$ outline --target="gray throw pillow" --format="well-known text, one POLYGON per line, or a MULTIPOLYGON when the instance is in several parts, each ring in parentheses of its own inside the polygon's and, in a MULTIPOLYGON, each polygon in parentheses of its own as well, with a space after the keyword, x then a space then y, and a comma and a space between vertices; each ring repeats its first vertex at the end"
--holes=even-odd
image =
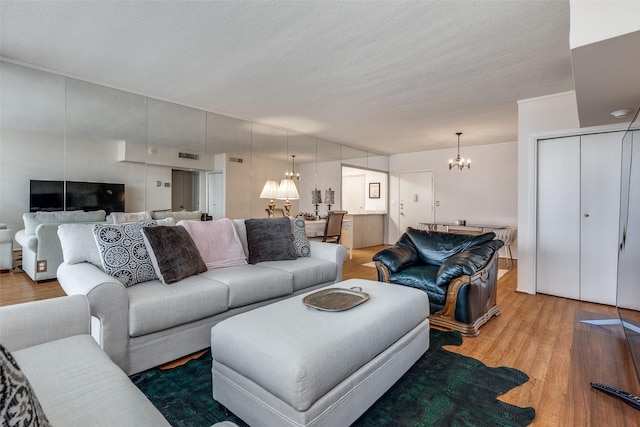
POLYGON ((4 346, 0 345, 0 418, 3 426, 51 426, 28 380, 9 351, 4 346))
POLYGON ((187 277, 207 271, 207 268, 193 240, 186 229, 180 226, 159 226, 146 228, 142 230, 143 237, 155 271, 159 279, 165 284, 170 284, 175 283, 187 277))
POLYGON ((301 215, 297 217, 289 217, 291 222, 291 227, 293 242, 297 257, 310 257, 310 245, 306 234, 305 223, 304 219, 301 215))
POLYGON ((157 225, 155 220, 143 222, 119 224, 96 224, 93 228, 94 237, 98 246, 104 271, 108 274, 116 278, 128 287, 143 282, 159 278, 155 274, 154 268, 145 245, 141 231, 143 227, 153 227, 157 225))
POLYGON ((274 218, 246 219, 245 223, 247 235, 247 241, 249 253, 249 263, 254 264, 265 261, 292 260, 297 258, 293 242, 291 227, 291 220, 287 217, 274 218))

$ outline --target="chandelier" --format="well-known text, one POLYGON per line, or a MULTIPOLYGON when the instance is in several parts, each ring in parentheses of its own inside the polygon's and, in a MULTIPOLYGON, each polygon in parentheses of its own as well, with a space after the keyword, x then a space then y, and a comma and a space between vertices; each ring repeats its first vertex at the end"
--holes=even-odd
POLYGON ((455 159, 450 159, 449 162, 449 168, 450 170, 455 167, 456 167, 460 170, 464 169, 465 167, 470 168, 470 159, 465 159, 461 157, 460 152, 460 137, 462 134, 462 132, 456 132, 456 134, 458 138, 458 148, 457 155, 455 159))
POLYGON ((292 159, 292 169, 289 173, 289 171, 285 172, 285 178, 299 180, 300 178, 300 173, 295 171, 295 155, 291 155, 292 159))

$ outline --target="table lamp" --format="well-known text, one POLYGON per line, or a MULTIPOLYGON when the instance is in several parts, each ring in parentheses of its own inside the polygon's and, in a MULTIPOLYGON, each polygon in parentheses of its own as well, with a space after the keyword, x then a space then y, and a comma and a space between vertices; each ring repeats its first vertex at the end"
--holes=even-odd
POLYGON ((281 200, 285 200, 284 208, 286 216, 290 216, 290 209, 291 207, 290 200, 295 200, 299 199, 299 194, 297 189, 293 180, 289 178, 286 178, 281 181, 277 191, 276 199, 281 200))
POLYGON ((278 185, 277 181, 269 180, 265 182, 265 184, 259 197, 262 199, 270 199, 268 207, 268 215, 270 218, 274 217, 275 201, 273 200, 277 197, 278 185))

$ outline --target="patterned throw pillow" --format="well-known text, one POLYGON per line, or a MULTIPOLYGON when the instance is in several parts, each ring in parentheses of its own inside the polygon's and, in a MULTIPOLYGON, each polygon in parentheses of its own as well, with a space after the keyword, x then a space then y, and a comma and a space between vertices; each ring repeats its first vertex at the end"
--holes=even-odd
POLYGON ((290 216, 292 236, 293 236, 293 242, 297 257, 310 257, 310 245, 306 234, 305 223, 303 216, 294 217, 290 216))
POLYGON ((32 388, 24 374, 11 354, 4 346, 0 345, 0 420, 2 420, 2 425, 13 426, 51 426, 32 388))
POLYGON ((155 220, 143 222, 119 224, 96 224, 93 228, 94 237, 98 245, 104 271, 119 280, 127 287, 143 282, 159 278, 156 274, 145 244, 141 231, 143 227, 153 227, 158 225, 155 220))

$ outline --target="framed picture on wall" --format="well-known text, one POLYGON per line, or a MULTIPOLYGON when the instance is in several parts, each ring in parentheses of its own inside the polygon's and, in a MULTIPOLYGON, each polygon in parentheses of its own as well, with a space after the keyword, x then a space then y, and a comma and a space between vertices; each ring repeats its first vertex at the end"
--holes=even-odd
POLYGON ((372 199, 379 199, 380 197, 380 182, 371 182, 373 183, 369 183, 369 198, 372 199))

